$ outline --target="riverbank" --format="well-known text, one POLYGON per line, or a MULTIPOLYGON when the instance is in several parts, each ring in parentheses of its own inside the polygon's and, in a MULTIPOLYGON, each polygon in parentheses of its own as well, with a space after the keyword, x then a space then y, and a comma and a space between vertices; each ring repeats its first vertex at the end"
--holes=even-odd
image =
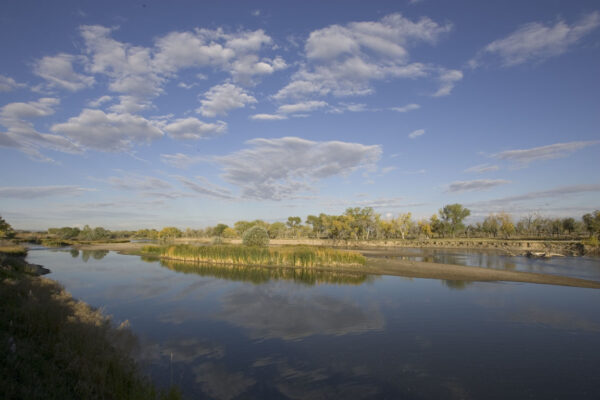
POLYGON ((98 399, 179 399, 179 394, 175 390, 164 392, 157 390, 148 379, 142 376, 131 356, 136 344, 136 338, 127 328, 127 323, 115 328, 109 318, 85 303, 76 300, 57 283, 49 279, 37 276, 41 272, 29 267, 24 259, 1 254, 0 261, 0 385, 5 399, 58 399, 75 398, 98 399))

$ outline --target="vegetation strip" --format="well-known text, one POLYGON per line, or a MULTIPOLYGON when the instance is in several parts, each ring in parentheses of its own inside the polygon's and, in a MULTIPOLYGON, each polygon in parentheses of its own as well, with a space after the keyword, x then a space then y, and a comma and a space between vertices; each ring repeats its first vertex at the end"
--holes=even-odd
POLYGON ((150 381, 141 374, 131 356, 132 351, 136 345, 136 338, 123 323, 118 329, 112 324, 110 319, 83 302, 75 300, 57 282, 28 273, 27 264, 23 257, 15 257, 9 252, 0 251, 0 344, 0 386, 5 399, 177 399, 181 397, 175 389, 165 392, 157 390, 150 381))
POLYGON ((297 246, 280 247, 276 248, 238 246, 229 245, 205 246, 183 245, 159 246, 145 246, 141 249, 143 254, 154 255, 166 259, 190 262, 201 262, 219 264, 246 265, 283 266, 301 267, 305 268, 345 266, 362 266, 366 264, 366 258, 358 252, 350 251, 344 251, 328 248, 297 246))

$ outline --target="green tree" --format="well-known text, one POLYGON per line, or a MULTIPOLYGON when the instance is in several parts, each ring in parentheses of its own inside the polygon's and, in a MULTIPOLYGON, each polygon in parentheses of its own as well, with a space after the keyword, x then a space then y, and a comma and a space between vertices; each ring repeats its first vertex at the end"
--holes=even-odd
POLYGON ((264 247, 268 246, 269 242, 269 237, 268 233, 266 229, 260 226, 256 225, 246 231, 243 237, 243 244, 247 246, 253 246, 264 247))
POLYGON ((573 218, 564 218, 562 221, 562 226, 564 231, 567 231, 570 236, 575 229, 575 219, 573 218))
POLYGON ((164 227, 159 233, 159 238, 162 239, 172 239, 182 237, 183 234, 181 230, 175 227, 164 227))
POLYGON ((585 214, 582 218, 585 228, 589 233, 590 237, 596 234, 600 233, 600 211, 596 209, 593 213, 589 213, 585 214))
POLYGON ((452 234, 453 238, 455 236, 456 232, 464 229, 463 220, 470 215, 470 210, 464 207, 460 204, 456 203, 456 204, 447 205, 439 210, 440 217, 444 225, 448 232, 452 234))
POLYGON ((272 239, 285 237, 286 230, 286 226, 287 225, 282 222, 275 222, 269 226, 268 231, 269 237, 272 239))
POLYGON ((223 234, 224 230, 228 228, 228 225, 220 223, 221 224, 216 225, 212 230, 213 235, 216 236, 221 237, 223 234))
POLYGON ((14 237, 15 233, 15 232, 11 225, 7 222, 0 216, 0 238, 5 238, 9 239, 14 237))

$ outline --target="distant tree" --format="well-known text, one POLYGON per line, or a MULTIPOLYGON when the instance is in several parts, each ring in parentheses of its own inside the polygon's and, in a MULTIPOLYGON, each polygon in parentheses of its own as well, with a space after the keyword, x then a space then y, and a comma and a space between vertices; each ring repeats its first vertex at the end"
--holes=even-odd
POLYGON ((596 209, 593 213, 589 213, 585 214, 582 218, 585 228, 589 233, 590 237, 596 234, 596 235, 600 233, 600 211, 596 209))
POLYGON ((164 227, 159 233, 159 238, 162 239, 172 239, 182 237, 183 234, 181 230, 175 227, 164 227))
POLYGON ((9 239, 14 237, 15 233, 15 232, 11 225, 7 222, 0 216, 0 238, 5 238, 9 239))
POLYGON ((253 226, 252 228, 248 229, 245 233, 243 237, 243 244, 247 246, 253 246, 264 247, 268 246, 269 242, 269 237, 268 233, 266 229, 260 226, 253 226))
POLYGON ((562 221, 562 226, 564 231, 567 231, 570 236, 575 229, 575 219, 573 218, 564 218, 562 221))
POLYGON ((235 238, 239 236, 237 231, 234 229, 229 227, 225 229, 224 228, 222 235, 223 238, 235 238))
POLYGON ((400 214, 393 222, 395 230, 400 233, 402 239, 405 239, 406 234, 411 228, 414 224, 412 220, 412 215, 409 211, 408 213, 400 214))
POLYGON ((439 210, 440 217, 446 228, 452 235, 454 237, 456 232, 464 229, 463 220, 470 215, 470 210, 464 207, 460 204, 456 203, 456 204, 447 205, 439 210))
POLYGON ((244 233, 254 225, 250 222, 241 220, 243 221, 238 221, 234 223, 234 228, 241 237, 244 233))
POLYGON ((282 222, 275 222, 269 226, 268 231, 267 229, 270 238, 272 239, 285 237, 286 230, 287 230, 286 226, 287 225, 282 222))
POLYGON ((495 214, 492 213, 484 219, 482 226, 482 230, 489 235, 496 237, 499 230, 500 226, 498 218, 495 214))
POLYGON ((221 224, 216 225, 212 230, 212 234, 215 236, 221 237, 223 234, 224 230, 228 228, 228 225, 220 223, 221 224))
POLYGON ((502 212, 498 214, 498 218, 500 222, 500 230, 504 235, 507 238, 515 232, 515 227, 511 217, 508 213, 502 212))
POLYGON ((425 235, 428 240, 432 235, 432 229, 431 225, 427 220, 423 219, 418 222, 419 229, 421 234, 425 235))
POLYGON ((444 234, 444 226, 436 214, 433 214, 430 218, 430 224, 432 232, 437 234, 441 236, 442 235, 444 234))

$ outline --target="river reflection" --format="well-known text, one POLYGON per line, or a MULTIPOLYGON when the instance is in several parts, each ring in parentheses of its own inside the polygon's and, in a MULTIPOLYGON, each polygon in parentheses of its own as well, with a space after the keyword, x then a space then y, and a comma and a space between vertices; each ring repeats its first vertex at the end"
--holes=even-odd
POLYGON ((73 295, 112 315, 117 324, 127 319, 140 344, 139 361, 146 372, 160 385, 178 384, 188 398, 234 399, 372 398, 413 399, 600 398, 600 354, 593 349, 600 348, 600 290, 500 282, 487 283, 336 274, 313 271, 169 264, 111 253, 98 258, 63 251, 31 250, 28 261, 51 268, 50 278, 60 281, 73 295))

